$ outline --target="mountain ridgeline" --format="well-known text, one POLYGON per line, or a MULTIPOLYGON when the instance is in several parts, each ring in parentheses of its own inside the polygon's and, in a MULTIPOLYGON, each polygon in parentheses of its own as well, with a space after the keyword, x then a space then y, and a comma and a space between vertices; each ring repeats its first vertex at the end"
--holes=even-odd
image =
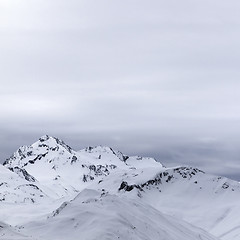
POLYGON ((30 239, 60 239, 67 240, 120 239, 171 240, 218 239, 235 240, 240 239, 240 222, 239 218, 240 210, 240 183, 223 177, 210 175, 197 168, 186 166, 180 166, 169 168, 152 158, 126 155, 109 147, 102 146, 88 147, 79 151, 74 150, 60 139, 45 135, 32 145, 21 147, 0 166, 0 207, 2 227, 0 227, 0 239, 19 239, 20 235, 30 239))

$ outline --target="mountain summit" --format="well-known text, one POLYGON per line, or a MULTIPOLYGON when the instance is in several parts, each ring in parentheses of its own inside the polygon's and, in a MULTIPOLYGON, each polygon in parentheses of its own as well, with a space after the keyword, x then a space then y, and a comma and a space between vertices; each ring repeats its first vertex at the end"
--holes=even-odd
POLYGON ((56 197, 70 195, 83 189, 91 182, 98 181, 102 181, 103 177, 107 176, 112 172, 122 170, 126 171, 135 168, 156 167, 161 169, 163 167, 161 163, 157 162, 153 158, 130 157, 109 147, 104 146, 88 147, 79 151, 75 151, 61 140, 55 137, 46 135, 41 137, 38 141, 29 146, 22 146, 9 158, 3 163, 3 165, 20 176, 31 182, 37 182, 50 189, 52 193, 56 192, 56 197))

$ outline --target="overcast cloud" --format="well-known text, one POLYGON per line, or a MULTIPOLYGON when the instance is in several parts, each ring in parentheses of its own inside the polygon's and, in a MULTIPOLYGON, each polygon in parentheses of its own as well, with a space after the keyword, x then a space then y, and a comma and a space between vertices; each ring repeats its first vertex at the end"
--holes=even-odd
POLYGON ((192 165, 214 174, 223 175, 240 180, 240 151, 239 147, 240 125, 240 73, 239 69, 240 59, 240 2, 236 0, 225 1, 221 0, 181 0, 152 0, 148 1, 134 0, 111 1, 73 0, 0 0, 0 124, 0 156, 1 162, 15 151, 20 145, 31 144, 42 135, 47 134, 61 138, 77 150, 89 145, 109 145, 127 154, 153 156, 168 166, 179 165, 192 165))

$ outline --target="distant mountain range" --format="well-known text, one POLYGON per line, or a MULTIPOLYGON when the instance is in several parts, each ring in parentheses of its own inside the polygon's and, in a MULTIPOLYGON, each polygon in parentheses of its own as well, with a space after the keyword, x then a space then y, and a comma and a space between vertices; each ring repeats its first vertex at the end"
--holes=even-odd
POLYGON ((187 166, 179 166, 168 169, 155 159, 136 156, 128 156, 112 148, 103 146, 89 147, 79 151, 74 150, 60 139, 45 135, 30 146, 22 146, 0 166, 0 239, 11 240, 23 239, 46 240, 99 240, 116 239, 131 240, 214 240, 218 239, 231 240, 240 240, 240 183, 223 177, 208 175, 199 169, 187 166))

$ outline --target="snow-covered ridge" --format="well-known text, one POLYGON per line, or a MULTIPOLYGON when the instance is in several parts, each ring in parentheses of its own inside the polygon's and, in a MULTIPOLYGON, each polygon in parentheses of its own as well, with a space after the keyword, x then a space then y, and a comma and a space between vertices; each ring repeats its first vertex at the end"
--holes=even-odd
POLYGON ((46 195, 50 195, 55 199, 60 197, 69 196, 84 189, 89 183, 94 181, 99 182, 103 180, 103 178, 113 172, 120 171, 126 171, 130 169, 153 167, 162 168, 162 164, 150 158, 134 157, 130 157, 109 147, 105 146, 88 147, 79 151, 74 150, 60 139, 46 135, 45 135, 36 142, 29 146, 21 146, 10 158, 5 161, 3 165, 22 178, 30 182, 38 183, 46 189, 46 195))
POLYGON ((48 196, 40 189, 38 184, 32 182, 31 179, 27 180, 23 177, 21 177, 13 172, 10 171, 1 165, 0 166, 0 202, 17 203, 38 203, 40 202, 48 199, 48 196))
MULTIPOLYGON (((126 209, 134 209, 140 228, 130 230, 133 238, 135 233, 140 239, 159 240, 156 230, 160 227, 156 224, 149 228, 155 237, 149 238, 140 231, 143 226, 142 216, 133 203, 139 202, 139 209, 156 209, 151 219, 157 219, 164 213, 172 216, 177 219, 177 224, 185 225, 184 221, 188 222, 226 240, 238 240, 240 236, 238 217, 240 213, 240 183, 223 177, 213 176, 191 166, 181 166, 169 168, 164 167, 161 163, 152 158, 136 156, 129 156, 107 146, 88 147, 78 151, 74 150, 60 139, 45 135, 32 145, 20 147, 0 168, 0 210, 3 215, 0 221, 17 224, 23 224, 28 228, 38 229, 37 233, 47 239, 74 239, 74 236, 54 235, 54 231, 63 224, 67 224, 71 228, 68 222, 71 217, 76 225, 76 233, 83 232, 88 235, 89 229, 85 230, 80 226, 78 210, 83 214, 86 209, 97 209, 104 206, 106 213, 96 211, 95 221, 100 227, 102 217, 109 217, 116 226, 122 229, 125 235, 120 235, 105 228, 103 232, 99 232, 104 240, 106 235, 123 237, 128 240, 128 235, 125 231, 129 231, 128 227, 138 223, 131 218, 134 216, 124 211, 125 217, 120 212, 113 210, 114 206, 118 208, 123 206, 124 200, 127 205, 126 209), (53 230, 51 235, 41 235, 41 230, 50 232, 49 225, 53 230), (26 224, 30 222, 37 220, 40 227, 26 224), (122 225, 124 219, 131 222, 129 225, 122 225), (16 210, 21 204, 21 211, 16 210), (22 216, 29 216, 29 221, 22 216), (112 219, 112 211, 115 214, 112 219)), ((215 239, 208 235, 200 235, 202 239, 215 239)), ((87 226, 93 224, 86 214, 87 226)), ((194 233, 190 230, 190 239, 194 239, 194 233)), ((170 218, 170 225, 174 224, 170 218)), ((175 239, 173 234, 170 239, 175 239)), ((185 227, 189 230, 189 224, 185 227)), ((94 239, 89 235, 88 239, 94 239)))

